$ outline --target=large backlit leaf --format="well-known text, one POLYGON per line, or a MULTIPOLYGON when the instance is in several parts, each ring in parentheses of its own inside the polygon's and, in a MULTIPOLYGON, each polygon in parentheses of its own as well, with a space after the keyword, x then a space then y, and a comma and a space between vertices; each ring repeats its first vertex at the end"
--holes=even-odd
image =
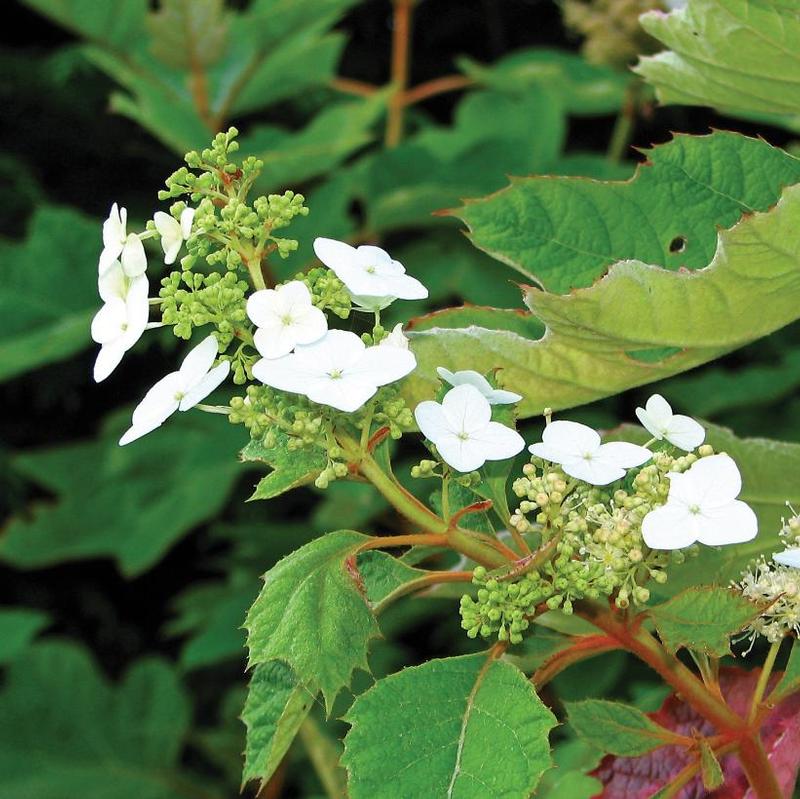
POLYGON ((711 106, 737 111, 795 115, 800 114, 800 14, 795 3, 777 0, 690 0, 685 8, 670 13, 652 12, 643 16, 640 21, 647 32, 665 44, 671 50, 642 60, 636 70, 656 88, 661 102, 711 106))
POLYGON ((617 262, 598 283, 563 296, 531 288, 525 297, 535 324, 545 323, 547 331, 538 341, 508 329, 486 329, 496 317, 498 326, 508 312, 485 313, 479 326, 445 330, 444 312, 418 322, 411 342, 420 366, 406 382, 406 396, 414 403, 434 393, 436 366, 485 372, 499 367, 501 383, 523 395, 522 415, 538 414, 546 407, 557 409, 578 405, 687 370, 773 332, 800 317, 800 268, 795 254, 800 248, 800 186, 785 189, 777 206, 768 212, 749 215, 731 229, 719 233, 716 252, 708 267, 694 272, 669 270, 634 260, 617 262))
POLYGON ((190 724, 189 702, 173 670, 161 661, 149 660, 137 662, 117 686, 109 685, 83 650, 67 642, 40 643, 10 665, 0 697, 0 769, 3 794, 16 799, 64 799, 69 796, 90 799, 170 799, 216 795, 179 772, 179 759, 190 724))
POLYGON ((151 567, 183 534, 214 515, 226 501, 235 480, 244 471, 233 455, 241 441, 241 431, 205 414, 195 412, 170 419, 158 432, 123 448, 118 446, 120 430, 116 425, 101 439, 16 455, 12 463, 15 469, 55 495, 53 499, 40 500, 11 520, 0 539, 0 560, 22 568, 36 568, 79 558, 114 557, 123 573, 131 577, 151 567))
POLYGON ((544 771, 550 766, 549 732, 556 720, 538 697, 528 679, 510 663, 487 659, 485 653, 431 661, 385 678, 357 699, 345 718, 352 726, 345 740, 345 753, 341 761, 349 771, 349 787, 351 799, 396 799, 400 797, 460 797, 464 799, 484 799, 487 795, 517 799, 528 799, 544 771))

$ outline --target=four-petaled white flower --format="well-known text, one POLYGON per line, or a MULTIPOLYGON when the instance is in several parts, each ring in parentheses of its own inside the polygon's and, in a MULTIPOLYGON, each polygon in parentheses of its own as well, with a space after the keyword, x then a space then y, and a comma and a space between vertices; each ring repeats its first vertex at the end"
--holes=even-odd
POLYGON ((402 323, 397 323, 392 330, 390 334, 380 341, 380 346, 393 347, 408 350, 409 346, 408 338, 404 334, 402 328, 402 323))
POLYGON ((800 569, 800 548, 792 548, 779 553, 773 554, 772 559, 781 565, 800 569))
POLYGON ((531 445, 528 450, 536 456, 548 461, 560 464, 567 474, 590 484, 598 486, 606 485, 624 477, 627 469, 642 465, 653 456, 647 448, 624 442, 601 443, 600 435, 590 427, 576 422, 558 420, 547 425, 543 433, 542 442, 531 445))
POLYGON ((474 386, 488 401, 491 405, 512 404, 521 400, 522 396, 510 391, 493 388, 487 379, 478 372, 471 370, 452 372, 442 367, 438 367, 437 372, 440 378, 453 387, 466 384, 474 386))
POLYGON ((104 303, 91 322, 91 337, 102 346, 95 362, 93 375, 96 382, 104 381, 114 370, 121 361, 124 355, 139 339, 147 327, 149 315, 149 284, 145 273, 132 278, 126 275, 119 261, 113 261, 98 278, 98 290, 104 303))
POLYGON ((103 224, 103 239, 104 247, 99 260, 99 271, 101 275, 110 267, 113 262, 119 259, 126 275, 133 277, 143 274, 147 267, 146 257, 143 244, 139 236, 134 233, 127 234, 127 211, 124 207, 120 209, 114 202, 108 217, 103 224))
POLYGON ((346 243, 326 238, 317 238, 314 242, 314 249, 318 258, 335 273, 344 284, 354 301, 364 310, 377 311, 387 307, 396 299, 414 300, 428 298, 428 291, 421 282, 407 274, 404 267, 381 248, 365 245, 355 248, 346 243))
POLYGON ((187 411, 203 400, 224 381, 230 371, 230 362, 224 361, 212 368, 213 363, 218 353, 217 339, 214 335, 210 335, 190 351, 184 359, 179 370, 166 375, 151 388, 133 412, 131 426, 119 441, 119 445, 125 445, 158 428, 176 411, 187 411))
POLYGON ((486 461, 505 460, 518 454, 524 447, 524 441, 517 431, 491 420, 491 407, 485 396, 473 385, 465 384, 449 389, 441 404, 434 401, 424 401, 415 408, 415 416, 418 426, 427 439, 433 443, 444 461, 459 472, 470 472, 483 466, 486 461))
POLYGON ((307 396, 310 400, 347 412, 354 412, 376 393, 378 387, 397 381, 411 372, 416 366, 416 359, 411 351, 395 347, 367 347, 355 333, 330 329, 323 338, 311 344, 297 346, 295 352, 274 360, 261 359, 253 367, 253 375, 263 383, 277 389, 307 396))
POLYGON ((179 221, 167 213, 160 211, 155 213, 153 219, 156 229, 160 236, 161 245, 164 252, 164 264, 173 264, 176 259, 182 245, 189 238, 196 209, 186 207, 181 213, 179 221))
POLYGON ((259 290, 250 296, 247 302, 247 313, 250 319, 257 327, 254 337, 254 343, 261 356, 268 359, 275 359, 287 355, 298 345, 305 345, 313 343, 323 337, 327 331, 327 322, 324 313, 312 304, 312 296, 306 284, 300 281, 292 281, 274 289, 259 290))
POLYGON ((644 408, 636 407, 636 415, 641 423, 653 437, 659 440, 665 439, 670 443, 679 448, 686 451, 692 451, 703 443, 705 436, 705 430, 699 423, 690 417, 678 414, 673 414, 672 409, 668 402, 659 394, 654 394, 647 401, 644 408))
POLYGON ((743 501, 736 499, 741 490, 741 475, 733 459, 724 453, 699 459, 684 473, 668 473, 670 485, 666 504, 653 510, 644 517, 642 524, 643 539, 650 548, 668 550, 684 548, 697 542, 711 546, 739 543, 754 539, 758 530, 757 519, 752 509, 743 501))

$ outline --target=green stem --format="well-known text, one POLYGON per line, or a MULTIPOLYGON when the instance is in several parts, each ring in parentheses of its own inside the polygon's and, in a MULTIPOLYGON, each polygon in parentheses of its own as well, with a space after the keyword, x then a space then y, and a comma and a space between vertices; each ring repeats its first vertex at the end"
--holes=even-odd
POLYGON ((607 152, 607 159, 613 163, 619 163, 623 158, 634 129, 638 111, 639 83, 638 79, 631 82, 626 91, 622 108, 618 116, 612 133, 607 152))
POLYGON ((751 725, 755 720, 766 691, 770 676, 771 676, 780 647, 782 643, 782 638, 772 644, 768 652, 757 683, 752 699, 747 719, 751 725))

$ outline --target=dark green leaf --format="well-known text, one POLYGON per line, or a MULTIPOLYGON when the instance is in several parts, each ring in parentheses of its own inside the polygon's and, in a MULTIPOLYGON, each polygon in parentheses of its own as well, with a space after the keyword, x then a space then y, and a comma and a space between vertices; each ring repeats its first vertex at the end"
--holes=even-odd
POLYGON ((50 621, 46 614, 41 612, 22 608, 0 607, 0 664, 4 664, 16 657, 26 649, 35 637, 43 628, 47 627, 50 621))
POLYGON ((187 69, 194 73, 194 80, 198 79, 198 70, 213 64, 220 59, 227 45, 228 23, 223 0, 159 0, 158 11, 148 14, 147 27, 152 37, 152 52, 160 61, 172 67, 187 69))

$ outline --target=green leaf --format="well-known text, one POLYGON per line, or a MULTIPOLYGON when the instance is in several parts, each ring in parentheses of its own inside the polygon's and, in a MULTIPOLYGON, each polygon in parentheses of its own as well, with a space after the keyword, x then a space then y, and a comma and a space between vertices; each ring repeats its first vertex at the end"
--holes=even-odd
POLYGON ((90 320, 101 304, 97 294, 95 265, 100 251, 100 224, 72 209, 45 206, 37 210, 30 221, 26 239, 19 243, 0 242, 0 259, 3 265, 3 279, 0 288, 0 313, 3 319, 3 332, 0 338, 0 380, 6 380, 32 369, 65 359, 91 345, 89 333, 90 320), (53 291, 53 285, 58 285, 58 291, 53 291))
POLYGON ((701 586, 688 589, 664 603, 648 609, 666 649, 672 652, 683 647, 714 657, 721 657, 730 653, 730 637, 740 631, 760 613, 760 608, 736 591, 714 586, 701 586))
MULTIPOLYGON (((659 596, 667 592, 671 595, 683 589, 705 583, 723 585, 740 578, 742 572, 753 560, 762 556, 769 557, 781 547, 778 535, 782 518, 786 513, 786 502, 800 503, 800 487, 796 478, 800 467, 800 444, 757 438, 739 438, 726 428, 704 423, 707 432, 706 441, 718 452, 726 452, 736 461, 742 475, 743 486, 739 498, 751 505, 758 517, 759 533, 755 539, 746 543, 721 547, 701 547, 700 554, 669 570, 669 579, 666 585, 656 587, 659 596)), ((637 426, 624 425, 607 438, 644 443, 650 435, 637 426)))
POLYGON ((326 535, 307 544, 281 560, 264 575, 264 586, 247 615, 245 625, 248 633, 249 665, 254 666, 274 659, 283 660, 293 669, 298 679, 311 690, 321 689, 329 711, 338 692, 350 684, 352 673, 356 668, 368 671, 367 652, 370 639, 379 634, 377 623, 364 594, 363 584, 354 563, 349 560, 369 537, 353 531, 342 530, 326 535))
POLYGON ((593 699, 566 704, 569 722, 579 737, 588 743, 604 752, 620 756, 635 756, 643 754, 666 744, 674 743, 675 734, 655 723, 640 710, 632 706, 616 702, 593 699))
POLYGON ((21 515, 11 519, 0 541, 0 560, 20 568, 37 568, 74 559, 105 556, 115 558, 123 574, 131 577, 144 571, 157 562, 173 544, 195 526, 213 516, 222 507, 242 469, 232 456, 240 442, 241 431, 203 413, 177 414, 155 434, 122 448, 117 445, 121 425, 114 423, 101 439, 16 455, 11 464, 20 473, 57 496, 51 500, 38 500, 21 515))
POLYGON ((558 98, 567 113, 574 115, 589 115, 614 113, 622 106, 629 77, 609 67, 591 64, 576 54, 549 48, 533 48, 514 52, 487 66, 464 57, 456 60, 459 68, 477 83, 502 92, 524 95, 534 87, 544 87, 558 98))
POLYGON ((228 43, 228 21, 223 0, 160 0, 158 10, 149 14, 146 21, 147 27, 152 37, 152 52, 160 61, 172 67, 196 71, 213 64, 220 59, 228 43))
POLYGON ((252 780, 259 780, 262 786, 275 771, 314 704, 315 696, 296 677, 292 669, 280 660, 271 660, 260 664, 255 669, 250 681, 247 698, 242 714, 242 720, 247 728, 243 777, 243 785, 252 780))
POLYGON ((313 482, 327 465, 326 453, 316 448, 304 448, 297 450, 288 450, 288 436, 281 431, 275 431, 275 445, 269 448, 260 440, 253 439, 240 451, 240 459, 244 462, 258 462, 266 464, 273 470, 259 481, 250 500, 273 498, 290 490, 313 482))
POLYGON ((797 644, 797 639, 793 639, 789 658, 785 669, 779 681, 769 696, 770 702, 778 702, 782 699, 800 690, 800 645, 797 644))
POLYGON ((386 108, 386 95, 380 94, 365 100, 337 104, 321 112, 301 131, 289 131, 272 126, 259 126, 241 141, 242 150, 261 159, 264 165, 257 183, 258 190, 267 190, 304 181, 332 169, 352 153, 371 141, 373 137, 372 127, 386 108))
POLYGON ((711 106, 735 111, 792 114, 800 114, 800 57, 797 52, 800 41, 800 18, 795 5, 781 0, 689 0, 687 8, 667 14, 652 12, 641 17, 641 24, 647 32, 672 50, 642 59, 635 70, 656 87, 661 102, 711 106))
MULTIPOLYGON (((773 332, 800 317, 800 270, 793 254, 800 246, 800 187, 789 187, 771 212, 751 214, 730 230, 719 232, 717 251, 708 267, 696 273, 671 271, 633 260, 614 263, 607 276, 592 286, 562 296, 530 288, 525 301, 535 316, 548 327, 545 336, 535 341, 511 332, 474 327, 446 330, 446 311, 433 317, 434 328, 410 336, 419 367, 404 383, 405 398, 412 404, 433 394, 436 385, 435 368, 489 370, 501 368, 500 378, 504 386, 525 396, 519 410, 524 417, 539 413, 546 407, 560 409, 584 403, 687 370, 773 332), (664 347, 673 348, 661 357, 642 360, 631 357, 635 353, 664 347)), ((490 314, 485 312, 481 324, 488 326, 490 314)))
POLYGON ((345 718, 352 726, 345 739, 345 751, 342 761, 349 773, 349 787, 351 799, 395 799, 400 796, 431 797, 457 796, 463 799, 485 799, 486 795, 528 799, 550 763, 549 732, 556 720, 538 697, 530 683, 518 669, 506 662, 487 659, 485 653, 430 661, 385 678, 358 697, 345 718))
POLYGON ((301 728, 300 734, 305 750, 323 787, 329 799, 342 799, 347 796, 346 773, 340 766, 341 744, 333 739, 313 717, 308 717, 301 728))
POLYGON ((330 530, 338 525, 350 528, 365 528, 369 522, 388 508, 388 503, 374 488, 371 484, 347 480, 337 480, 321 492, 321 501, 314 509, 311 517, 314 526, 320 530, 330 530))
POLYGON ((724 775, 720 764, 713 750, 706 739, 701 739, 699 743, 699 747, 701 767, 701 775, 704 788, 708 791, 713 791, 721 787, 724 783, 724 775))
POLYGON ((382 603, 391 598, 394 592, 425 574, 423 570, 413 568, 397 558, 387 553, 377 550, 369 550, 359 554, 357 561, 358 570, 363 580, 365 591, 369 604, 378 612, 382 603))
POLYGON ((39 643, 9 666, 0 699, 0 772, 3 776, 3 792, 15 799, 61 799, 80 796, 84 799, 106 799, 109 795, 109 779, 113 779, 114 799, 172 799, 204 795, 196 782, 190 782, 179 771, 179 759, 190 724, 190 705, 173 670, 162 661, 150 659, 136 663, 118 685, 110 687, 83 650, 67 642, 39 643))
POLYGON ((746 213, 772 207, 784 187, 800 180, 800 161, 765 142, 721 131, 706 137, 678 136, 668 143, 648 151, 649 163, 638 168, 632 180, 621 182, 600 182, 578 178, 537 177, 513 179, 509 187, 484 199, 472 201, 452 213, 468 225, 472 243, 549 291, 565 293, 574 288, 591 286, 615 262, 634 258, 672 270, 703 268, 715 253, 718 227, 731 227, 746 213))
POLYGON ((0 664, 6 664, 25 650, 40 631, 49 625, 50 621, 46 614, 39 611, 13 607, 0 607, 0 664))

